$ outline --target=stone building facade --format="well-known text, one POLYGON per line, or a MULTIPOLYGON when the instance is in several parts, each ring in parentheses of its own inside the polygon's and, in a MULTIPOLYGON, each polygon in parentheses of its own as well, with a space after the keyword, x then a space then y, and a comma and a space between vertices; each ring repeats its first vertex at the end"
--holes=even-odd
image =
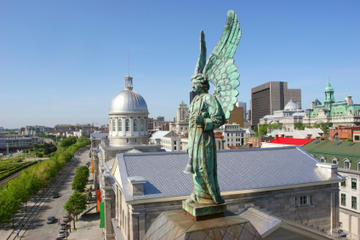
MULTIPOLYGON (((323 236, 329 236, 337 230, 339 214, 338 201, 338 184, 343 178, 337 174, 336 165, 317 162, 314 158, 297 148, 284 148, 280 149, 219 151, 218 156, 218 170, 219 182, 228 210, 235 214, 239 214, 249 206, 253 206, 281 219, 285 219, 288 224, 300 227, 302 231, 323 236)), ((191 177, 182 173, 182 168, 186 165, 187 157, 186 153, 146 153, 132 154, 124 153, 111 160, 105 161, 99 158, 99 175, 101 188, 104 198, 105 211, 106 239, 144 239, 147 230, 161 212, 181 209, 181 201, 186 199, 192 191, 192 182, 191 177)), ((329 239, 327 238, 305 238, 309 239, 329 239)))
POLYGON ((307 151, 313 154, 322 162, 326 162, 338 165, 339 173, 344 177, 344 181, 340 183, 339 200, 340 212, 339 219, 342 230, 347 233, 349 239, 360 239, 360 143, 355 143, 344 141, 345 142, 335 141, 321 141, 317 140, 302 147, 307 151))
POLYGON ((351 96, 347 96, 344 101, 335 102, 334 88, 331 85, 329 81, 325 89, 325 96, 323 105, 317 98, 312 103, 312 109, 308 110, 302 122, 307 125, 313 125, 319 123, 328 123, 333 125, 334 127, 342 125, 343 126, 351 126, 360 125, 360 104, 354 104, 351 96))

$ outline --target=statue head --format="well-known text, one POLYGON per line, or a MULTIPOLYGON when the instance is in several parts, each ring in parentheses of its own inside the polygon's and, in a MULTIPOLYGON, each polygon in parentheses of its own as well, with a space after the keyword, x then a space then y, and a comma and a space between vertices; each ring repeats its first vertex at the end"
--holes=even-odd
POLYGON ((209 83, 205 74, 199 73, 192 77, 192 87, 194 91, 198 94, 205 93, 207 93, 209 89, 210 88, 209 83))

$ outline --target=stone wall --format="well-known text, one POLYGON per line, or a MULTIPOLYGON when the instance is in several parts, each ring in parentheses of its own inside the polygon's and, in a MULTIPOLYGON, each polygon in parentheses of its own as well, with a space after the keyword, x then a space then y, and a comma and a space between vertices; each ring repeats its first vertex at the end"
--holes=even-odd
MULTIPOLYGON (((252 205, 274 216, 299 223, 311 228, 322 232, 329 233, 338 225, 339 214, 338 203, 338 188, 337 184, 296 188, 284 190, 280 190, 236 195, 230 195, 224 196, 226 201, 228 210, 236 214, 240 213, 247 206, 252 205), (299 206, 299 200, 301 196, 311 196, 309 205, 303 206, 299 206)), ((129 239, 141 239, 154 221, 156 217, 160 215, 161 212, 181 209, 181 200, 158 203, 151 203, 135 205, 128 205, 130 214, 129 219, 132 232, 129 239)))

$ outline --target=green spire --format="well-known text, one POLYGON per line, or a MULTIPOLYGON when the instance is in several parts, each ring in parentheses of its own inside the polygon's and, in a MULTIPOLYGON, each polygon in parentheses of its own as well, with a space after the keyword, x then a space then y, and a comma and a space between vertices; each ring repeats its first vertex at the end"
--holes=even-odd
POLYGON ((334 92, 334 90, 330 82, 330 76, 328 79, 327 87, 326 85, 325 92, 334 92))
POLYGON ((324 103, 326 104, 330 104, 335 102, 334 93, 334 89, 330 83, 330 76, 328 79, 327 87, 326 85, 325 92, 325 99, 324 103))

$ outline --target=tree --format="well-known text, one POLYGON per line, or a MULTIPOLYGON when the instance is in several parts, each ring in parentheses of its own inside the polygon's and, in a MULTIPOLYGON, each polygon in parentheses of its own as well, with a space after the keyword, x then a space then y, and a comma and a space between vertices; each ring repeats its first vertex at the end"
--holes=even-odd
POLYGON ((76 143, 77 139, 76 137, 69 137, 64 139, 63 139, 60 144, 60 146, 65 148, 66 147, 72 146, 71 145, 76 143))
POLYGON ((295 129, 304 130, 305 129, 305 125, 303 123, 299 122, 298 122, 294 124, 295 129))
POLYGON ((87 166, 82 166, 78 168, 77 167, 74 179, 72 185, 72 189, 76 191, 83 192, 84 192, 85 187, 88 181, 89 174, 89 170, 87 166))
POLYGON ((73 222, 73 229, 76 229, 75 222, 75 220, 77 220, 79 214, 86 209, 86 195, 75 191, 70 197, 69 199, 64 206, 64 208, 72 218, 73 222))

